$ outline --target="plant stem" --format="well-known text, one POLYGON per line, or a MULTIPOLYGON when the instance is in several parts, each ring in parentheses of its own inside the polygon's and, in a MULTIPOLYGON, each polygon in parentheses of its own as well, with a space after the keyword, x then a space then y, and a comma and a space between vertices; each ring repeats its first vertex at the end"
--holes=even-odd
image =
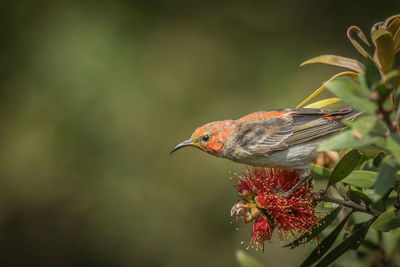
POLYGON ((377 113, 378 117, 384 121, 388 127, 390 132, 390 133, 386 134, 388 135, 391 133, 396 133, 396 128, 393 124, 390 118, 390 116, 393 111, 394 110, 385 110, 383 105, 385 99, 382 99, 380 96, 375 102, 377 103, 378 107, 377 113))
POLYGON ((374 216, 374 217, 378 217, 383 213, 365 206, 360 205, 350 200, 341 200, 328 195, 325 191, 322 191, 318 193, 314 193, 314 197, 316 197, 316 200, 319 201, 331 202, 334 203, 351 208, 355 211, 358 211, 370 214, 374 216))

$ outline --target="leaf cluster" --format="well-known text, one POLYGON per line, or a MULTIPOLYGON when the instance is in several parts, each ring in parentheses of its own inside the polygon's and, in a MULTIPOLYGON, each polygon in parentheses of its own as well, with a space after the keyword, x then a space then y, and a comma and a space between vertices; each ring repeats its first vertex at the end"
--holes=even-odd
MULTIPOLYGON (((355 258, 362 261, 367 266, 400 266, 396 259, 400 259, 400 193, 400 138, 399 133, 400 103, 400 13, 374 24, 370 32, 370 41, 358 26, 350 26, 347 31, 347 36, 353 46, 362 56, 362 61, 335 55, 322 55, 306 61, 300 66, 315 63, 322 63, 346 68, 351 70, 337 73, 296 107, 302 107, 326 88, 336 96, 304 106, 308 108, 329 108, 341 101, 361 113, 356 119, 345 122, 349 127, 326 140, 319 148, 320 152, 337 151, 341 156, 335 167, 331 169, 316 165, 312 168, 312 178, 327 181, 325 189, 316 194, 316 199, 324 204, 330 211, 320 219, 320 224, 302 235, 288 246, 293 248, 321 237, 321 241, 300 266, 327 266, 335 262, 335 266, 340 262, 346 266, 355 258)), ((259 266, 259 263, 243 254, 237 254, 241 266, 259 266)))
MULTIPOLYGON (((320 147, 320 151, 338 151, 341 158, 334 168, 330 169, 315 165, 312 174, 315 179, 327 179, 327 187, 318 196, 321 202, 333 202, 337 207, 321 220, 321 227, 316 227, 293 242, 292 247, 305 243, 320 235, 326 234, 319 246, 308 256, 301 266, 309 266, 317 263, 316 266, 326 266, 335 261, 349 250, 358 250, 352 255, 369 262, 367 264, 381 266, 394 263, 398 251, 396 250, 391 254, 384 250, 387 245, 385 232, 400 230, 400 138, 399 134, 400 66, 397 58, 400 51, 400 15, 396 15, 374 25, 371 30, 371 44, 359 27, 353 26, 348 29, 347 35, 351 43, 363 57, 362 61, 334 55, 324 55, 306 61, 302 65, 313 63, 322 63, 344 67, 353 70, 340 73, 334 76, 299 105, 302 106, 326 88, 337 97, 328 99, 305 106, 315 108, 325 108, 334 103, 341 101, 361 113, 357 119, 345 122, 349 127, 326 140, 320 147), (360 212, 368 215, 361 222, 357 222, 360 212), (368 52, 373 43, 373 53, 368 52), (365 256, 374 254, 376 257, 365 256), (362 42, 357 41, 356 36, 362 42)), ((391 242, 400 243, 400 237, 391 242)))

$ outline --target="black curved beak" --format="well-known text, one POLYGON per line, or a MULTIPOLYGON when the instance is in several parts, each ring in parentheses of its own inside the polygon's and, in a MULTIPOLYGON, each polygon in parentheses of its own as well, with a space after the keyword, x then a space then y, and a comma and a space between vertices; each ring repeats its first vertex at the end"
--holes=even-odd
POLYGON ((173 148, 173 149, 170 153, 170 155, 174 152, 180 149, 181 148, 188 146, 193 146, 192 140, 191 139, 187 139, 189 140, 186 140, 182 142, 173 148))

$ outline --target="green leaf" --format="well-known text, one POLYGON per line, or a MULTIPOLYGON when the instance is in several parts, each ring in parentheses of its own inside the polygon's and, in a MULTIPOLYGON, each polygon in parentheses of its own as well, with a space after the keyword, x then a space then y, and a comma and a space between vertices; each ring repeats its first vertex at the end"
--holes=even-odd
POLYGON ((395 52, 396 53, 400 51, 400 14, 398 14, 391 17, 389 17, 386 21, 385 19, 385 23, 389 23, 386 29, 390 32, 392 33, 393 37, 394 46, 395 52))
POLYGON ((355 108, 356 110, 363 111, 369 114, 374 114, 377 109, 377 105, 373 102, 368 99, 368 95, 365 94, 364 90, 361 89, 360 85, 350 78, 346 77, 342 77, 333 81, 326 83, 326 88, 349 105, 355 108))
POLYGON ((349 129, 348 129, 334 135, 326 140, 319 146, 318 151, 323 152, 321 151, 338 150, 353 148, 360 148, 375 144, 379 144, 384 142, 384 138, 380 136, 376 136, 366 135, 362 137, 364 138, 359 139, 355 137, 353 132, 349 129))
MULTIPOLYGON (((369 159, 365 161, 360 165, 360 166, 359 170, 372 171, 376 171, 377 169, 373 164, 373 159, 369 159)), ((362 153, 365 155, 363 152, 362 153)))
POLYGON ((373 164, 375 167, 379 167, 379 166, 384 158, 385 158, 386 154, 385 152, 381 152, 374 158, 373 163, 373 164))
POLYGON ((237 250, 236 253, 236 258, 239 263, 240 266, 243 267, 263 267, 263 264, 262 264, 258 261, 244 252, 240 250, 237 250))
POLYGON ((332 171, 330 169, 314 164, 311 171, 312 171, 312 178, 315 179, 329 179, 329 178, 331 175, 332 171))
POLYGON ((394 35, 393 40, 395 53, 399 52, 400 50, 400 27, 399 27, 394 35))
POLYGON ((372 199, 370 198, 365 194, 361 191, 351 186, 349 186, 349 190, 350 194, 354 196, 366 204, 367 206, 372 203, 372 199))
POLYGON ((370 171, 356 170, 351 173, 345 178, 341 181, 343 182, 350 185, 363 188, 372 188, 376 181, 378 174, 375 172, 370 171))
POLYGON ((369 249, 379 251, 381 247, 379 245, 372 241, 367 239, 366 238, 363 242, 363 246, 369 249))
POLYGON ((343 131, 338 133, 327 139, 319 146, 318 151, 320 152, 332 150, 336 150, 347 149, 353 147, 353 142, 355 138, 352 133, 351 130, 345 130, 343 131))
POLYGON ((400 163, 400 136, 396 134, 391 134, 386 140, 385 148, 390 151, 398 163, 400 163))
POLYGON ((305 108, 323 109, 328 109, 333 108, 337 106, 342 102, 340 98, 330 98, 315 102, 304 107, 305 108))
POLYGON ((334 221, 340 211, 342 207, 340 206, 331 211, 325 216, 321 219, 319 220, 319 224, 316 226, 310 229, 311 232, 306 232, 300 236, 300 237, 290 244, 289 244, 284 247, 289 247, 294 248, 300 245, 308 242, 312 240, 317 236, 327 227, 334 221))
POLYGON ((355 149, 347 152, 339 162, 333 170, 331 175, 330 178, 328 186, 336 183, 340 181, 349 175, 358 165, 362 157, 361 153, 357 150, 355 149))
POLYGON ((382 197, 393 185, 396 179, 397 175, 397 171, 399 168, 395 160, 391 155, 390 157, 386 157, 382 162, 378 170, 378 176, 375 185, 375 192, 378 196, 382 197))
POLYGON ((386 30, 382 29, 377 29, 379 30, 374 31, 372 37, 372 38, 376 45, 376 53, 383 71, 385 74, 391 71, 394 63, 394 53, 395 49, 394 48, 393 37, 392 33, 386 30))
POLYGON ((309 64, 318 63, 322 63, 336 66, 348 68, 357 72, 363 72, 365 67, 362 63, 358 61, 353 59, 340 56, 332 55, 320 55, 322 56, 315 57, 304 62, 299 66, 303 66, 309 64))
MULTIPOLYGON (((366 66, 365 75, 365 80, 367 88, 369 91, 373 89, 375 88, 373 88, 377 82, 381 81, 381 73, 378 67, 375 62, 371 57, 367 57, 364 62, 365 66, 366 66)), ((359 80, 361 77, 360 76, 359 74, 359 80)))
POLYGON ((376 90, 380 96, 381 99, 385 99, 389 96, 392 91, 392 88, 387 87, 384 83, 380 82, 381 83, 377 83, 375 87, 376 90))
MULTIPOLYGON (((307 103, 312 99, 325 90, 325 84, 322 85, 322 86, 317 89, 309 96, 305 99, 298 105, 295 107, 297 108, 301 107, 307 103)), ((307 108, 318 108, 323 109, 321 108, 326 108, 328 107, 323 107, 322 104, 326 105, 326 102, 331 102, 329 105, 335 105, 332 102, 337 102, 336 98, 333 98, 329 99, 323 100, 307 106, 307 108)), ((358 80, 358 74, 354 72, 348 71, 344 72, 342 72, 335 75, 331 77, 328 81, 330 81, 334 80, 339 77, 345 76, 349 76, 356 80, 358 80)), ((340 98, 339 101, 341 101, 340 98)))
POLYGON ((315 248, 313 251, 305 260, 301 265, 302 267, 305 266, 309 266, 313 264, 321 258, 330 248, 334 243, 337 237, 341 231, 344 225, 348 219, 351 215, 351 213, 349 213, 331 233, 323 240, 319 246, 319 247, 315 248))
POLYGON ((385 123, 375 115, 368 115, 357 118, 355 121, 345 121, 344 123, 352 128, 353 133, 357 131, 357 138, 362 138, 366 135, 377 136, 377 135, 382 136, 384 136, 388 130, 388 129, 385 123))
POLYGON ((385 24, 387 24, 389 25, 385 28, 389 31, 394 35, 396 31, 400 28, 400 14, 390 17, 386 20, 385 19, 385 24))
POLYGON ((366 37, 360 28, 356 26, 352 26, 348 28, 347 32, 347 36, 350 41, 357 51, 365 57, 369 56, 369 55, 361 45, 356 41, 352 35, 354 33, 356 33, 359 38, 367 45, 370 46, 370 45, 366 37))
POLYGON ((384 82, 385 83, 399 76, 400 74, 399 70, 393 70, 389 72, 386 76, 384 82))
POLYGON ((327 266, 330 264, 343 254, 350 249, 356 249, 360 246, 366 235, 373 221, 373 219, 371 219, 371 220, 363 224, 358 230, 348 237, 341 243, 328 253, 316 266, 320 267, 323 266, 327 266))
MULTIPOLYGON (((367 80, 366 75, 365 73, 359 73, 358 76, 358 80, 360 85, 360 89, 364 92, 367 93, 371 91, 370 87, 367 80)), ((366 71, 367 74, 369 70, 367 66, 366 71)), ((380 77, 379 71, 378 69, 379 79, 380 77)))
POLYGON ((372 225, 372 229, 373 228, 378 231, 385 232, 395 228, 400 227, 400 219, 398 215, 399 211, 397 210, 395 211, 387 211, 380 215, 372 225))

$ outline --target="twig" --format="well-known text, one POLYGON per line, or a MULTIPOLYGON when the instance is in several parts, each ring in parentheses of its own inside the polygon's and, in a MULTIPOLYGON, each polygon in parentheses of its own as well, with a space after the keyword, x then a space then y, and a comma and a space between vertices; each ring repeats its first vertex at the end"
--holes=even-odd
POLYGON ((386 134, 388 135, 391 133, 396 133, 396 128, 394 124, 392 122, 390 118, 391 114, 393 111, 393 109, 386 110, 384 107, 384 103, 385 99, 380 96, 377 92, 373 92, 373 93, 370 98, 370 100, 376 102, 377 106, 378 104, 378 109, 376 112, 377 116, 384 121, 387 126, 388 126, 390 133, 386 134))
POLYGON ((358 211, 370 214, 374 216, 374 217, 378 217, 383 213, 365 206, 360 205, 350 200, 341 200, 328 195, 325 191, 322 190, 318 193, 314 193, 314 197, 315 197, 317 201, 321 201, 330 202, 334 203, 351 208, 355 211, 358 211))

